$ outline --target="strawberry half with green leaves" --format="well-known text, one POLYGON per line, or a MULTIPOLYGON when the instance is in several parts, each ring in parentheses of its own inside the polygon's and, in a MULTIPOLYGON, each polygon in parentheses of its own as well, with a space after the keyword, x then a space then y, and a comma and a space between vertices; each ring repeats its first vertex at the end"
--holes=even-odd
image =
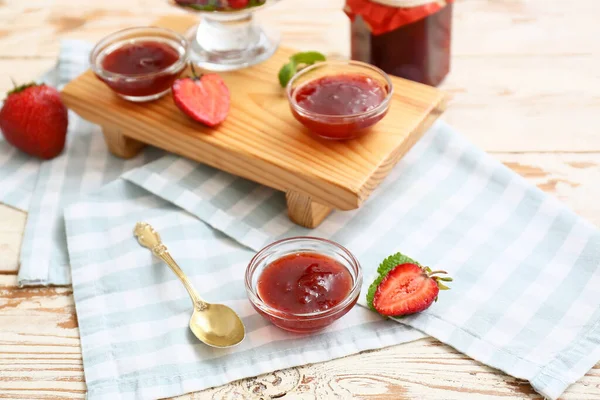
POLYGON ((450 277, 439 275, 447 273, 443 271, 433 271, 428 267, 423 267, 407 256, 398 253, 385 259, 378 269, 379 276, 372 284, 367 295, 368 304, 379 313, 386 316, 401 316, 420 312, 428 308, 437 299, 440 290, 450 289, 441 282, 453 281, 450 277))
POLYGON ((223 79, 218 75, 213 73, 197 75, 192 64, 192 77, 181 78, 176 80, 172 87, 172 92, 175 104, 180 110, 193 119, 210 127, 214 127, 224 121, 228 114, 230 107, 230 93, 228 88, 223 79))

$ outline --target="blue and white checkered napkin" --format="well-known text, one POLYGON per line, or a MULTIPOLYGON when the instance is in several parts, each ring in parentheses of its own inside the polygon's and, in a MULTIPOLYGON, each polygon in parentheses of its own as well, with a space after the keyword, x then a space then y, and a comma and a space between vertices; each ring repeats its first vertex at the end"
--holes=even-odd
MULTIPOLYGON (((125 171, 140 166, 164 153, 151 148, 146 149, 142 154, 130 160, 125 161, 109 154, 99 127, 83 120, 70 111, 69 116, 69 127, 65 151, 53 160, 41 162, 18 151, 0 138, 0 201, 17 208, 29 212, 20 254, 19 284, 24 285, 62 285, 71 283, 63 218, 63 208, 87 191, 94 190, 115 179, 125 171)), ((89 68, 88 58, 91 47, 90 43, 79 41, 63 41, 61 45, 61 49, 57 67, 44 76, 41 80, 59 88, 89 68)))
POLYGON ((416 331, 393 329, 404 325, 381 320, 360 306, 322 334, 300 338, 274 328, 257 315, 246 300, 242 281, 245 267, 254 251, 282 237, 307 234, 329 238, 346 246, 359 258, 367 277, 373 276, 380 260, 399 250, 431 267, 447 270, 455 278, 451 290, 440 294, 440 300, 424 312, 401 320, 484 363, 530 382, 536 390, 549 398, 557 398, 568 385, 576 381, 600 359, 600 298, 596 293, 600 283, 600 235, 596 228, 463 139, 447 125, 439 121, 398 165, 359 211, 333 213, 314 231, 290 223, 282 193, 172 155, 129 172, 121 179, 67 210, 66 221, 87 383, 92 398, 162 397, 200 389, 268 371, 415 339, 416 331), (187 294, 173 274, 145 249, 139 247, 130 232, 135 222, 144 219, 157 227, 179 261, 206 298, 227 303, 242 314, 250 335, 242 347, 220 352, 197 343, 185 328, 191 309, 187 294))

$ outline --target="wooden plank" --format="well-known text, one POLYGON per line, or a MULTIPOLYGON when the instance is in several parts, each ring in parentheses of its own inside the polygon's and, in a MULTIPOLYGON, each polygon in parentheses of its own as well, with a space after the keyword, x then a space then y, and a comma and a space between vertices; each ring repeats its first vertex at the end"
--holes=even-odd
POLYGON ((569 57, 504 55, 484 56, 453 56, 452 72, 441 87, 453 96, 448 108, 442 118, 484 150, 494 152, 587 152, 600 150, 600 136, 597 131, 600 84, 600 78, 596 66, 600 64, 600 55, 573 55, 569 57))
MULTIPOLYGON (((565 3, 557 0, 503 1, 463 0, 456 3, 453 31, 453 69, 444 87, 456 92, 456 98, 444 117, 486 151, 600 151, 600 135, 594 135, 593 108, 599 106, 595 95, 600 90, 599 77, 594 66, 600 64, 600 53, 595 39, 600 33, 600 26, 594 20, 600 12, 600 2, 587 0, 565 3)), ((49 66, 57 55, 60 38, 74 38, 95 42, 105 35, 121 28, 148 24, 158 16, 182 12, 167 1, 131 0, 125 5, 117 0, 98 2, 72 2, 68 0, 55 0, 52 7, 33 6, 31 2, 11 2, 10 7, 0 8, 0 59, 16 60, 0 68, 0 97, 12 85, 8 77, 12 75, 23 76, 19 81, 32 79, 44 69, 22 69, 18 60, 33 57, 45 57, 49 66)), ((348 21, 341 9, 344 0, 305 0, 300 8, 293 1, 283 1, 259 13, 260 20, 281 32, 283 44, 300 49, 314 49, 344 57, 349 56, 348 21)))
POLYGON ((286 194, 286 201, 289 218, 294 222, 302 226, 310 228, 315 228, 329 215, 332 210, 331 208, 315 202, 308 196, 292 191, 288 191, 286 194))
MULTIPOLYGON (((63 88, 61 96, 66 105, 81 116, 106 128, 105 138, 120 155, 134 155, 124 147, 123 136, 167 150, 285 192, 291 190, 312 198, 322 205, 343 210, 358 208, 389 171, 420 137, 446 107, 446 95, 434 88, 399 78, 392 78, 394 90, 389 112, 383 120, 371 128, 369 134, 352 141, 338 142, 313 139, 293 117, 283 90, 276 82, 277 72, 294 51, 281 47, 271 59, 251 68, 221 74, 231 91, 231 110, 227 120, 216 128, 208 128, 192 121, 177 109, 169 95, 150 103, 138 104, 126 102, 117 96, 89 70, 63 88)), ((172 17, 159 20, 155 24, 186 31, 190 23, 189 18, 172 17)))
MULTIPOLYGON (((171 5, 170 0, 132 0, 125 3, 119 0, 104 0, 100 2, 79 2, 75 3, 70 0, 53 0, 51 7, 41 1, 38 6, 31 3, 14 1, 7 7, 0 7, 0 21, 3 22, 0 29, 0 57, 21 57, 26 58, 32 56, 54 58, 57 53, 60 40, 66 38, 80 39, 95 42, 107 34, 125 27, 148 25, 158 17, 171 14, 187 15, 187 12, 171 5)), ((345 56, 349 55, 348 34, 348 19, 342 11, 343 0, 303 0, 300 7, 294 1, 282 1, 260 12, 259 19, 282 33, 282 41, 293 47, 313 48, 316 42, 325 51, 345 56), (311 19, 307 30, 307 15, 311 19)))
POLYGON ((21 399, 61 399, 84 398, 85 388, 75 310, 71 288, 38 288, 18 289, 15 275, 0 275, 0 398, 21 399))
MULTIPOLYGON (((600 11, 600 4, 593 0, 582 0, 570 2, 567 8, 563 0, 530 0, 526 2, 474 0, 457 0, 455 8, 454 41, 453 52, 457 55, 551 55, 555 56, 593 53, 596 44, 592 33, 597 31, 596 17, 600 11)), ((51 7, 43 2, 27 2, 11 1, 9 6, 0 7, 0 19, 3 23, 0 38, 0 57, 55 57, 61 38, 75 38, 95 42, 105 35, 122 27, 146 25, 161 15, 186 13, 170 5, 169 0, 131 0, 125 3, 119 0, 104 0, 100 2, 74 2, 70 0, 54 0, 51 7)), ((317 43, 323 50, 349 56, 347 16, 341 11, 345 0, 303 0, 302 5, 292 1, 283 1, 259 13, 260 19, 282 33, 282 41, 292 47, 314 48, 317 43)))
POLYGON ((118 98, 89 71, 65 87, 61 95, 67 106, 85 118, 99 124, 117 128, 127 137, 167 150, 283 191, 292 189, 310 196, 318 202, 339 209, 353 209, 359 206, 410 146, 405 144, 415 142, 432 122, 428 115, 439 115, 445 106, 443 93, 428 87, 400 79, 393 81, 398 94, 392 102, 390 114, 371 129, 372 133, 356 140, 343 142, 325 141, 312 138, 292 116, 281 89, 274 82, 278 67, 284 63, 291 51, 282 49, 270 60, 254 68, 223 74, 232 94, 232 107, 229 118, 215 131, 192 121, 180 112, 169 97, 141 105, 127 102, 118 98))
POLYGON ((22 238, 26 220, 26 214, 19 210, 0 204, 0 274, 17 273, 19 262, 19 256, 22 238))

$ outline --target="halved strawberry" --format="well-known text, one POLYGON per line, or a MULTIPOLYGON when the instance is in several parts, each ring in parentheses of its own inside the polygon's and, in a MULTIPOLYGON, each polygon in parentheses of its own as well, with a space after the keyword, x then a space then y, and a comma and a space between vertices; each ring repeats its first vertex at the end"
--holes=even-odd
POLYGON ((181 78, 176 80, 172 86, 172 90, 174 101, 178 108, 193 119, 206 125, 212 127, 217 125, 225 120, 229 111, 230 105, 230 93, 228 88, 223 80, 219 75, 211 73, 198 76, 192 65, 192 77, 181 78))
POLYGON ((228 0, 228 6, 234 9, 241 9, 247 7, 249 3, 249 0, 228 0))
POLYGON ((440 277, 436 274, 446 273, 443 271, 432 271, 427 267, 423 268, 416 264, 410 263, 406 263, 395 266, 380 282, 373 298, 373 307, 381 314, 387 316, 398 316, 416 313, 425 310, 436 300, 440 289, 444 290, 448 288, 440 282, 440 280, 451 281, 450 277, 440 277))

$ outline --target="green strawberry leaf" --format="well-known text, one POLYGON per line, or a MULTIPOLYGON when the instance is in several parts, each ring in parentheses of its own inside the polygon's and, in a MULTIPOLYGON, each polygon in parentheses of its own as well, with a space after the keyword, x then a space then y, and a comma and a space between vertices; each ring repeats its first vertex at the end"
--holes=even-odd
POLYGON ((295 54, 290 57, 291 61, 295 62, 297 64, 302 64, 311 65, 319 61, 325 61, 326 57, 322 53, 315 51, 309 51, 305 52, 300 52, 295 54))
POLYGON ((278 74, 279 82, 282 87, 285 87, 295 74, 297 70, 296 64, 292 61, 290 61, 290 62, 284 65, 280 70, 278 74))
POLYGON ((370 286, 367 293, 366 300, 367 298, 367 303, 372 310, 375 310, 373 306, 373 300, 377 289, 382 280, 386 277, 389 272, 397 266, 403 264, 409 263, 414 264, 421 266, 420 264, 409 257, 399 252, 395 254, 388 257, 382 261, 377 270, 378 276, 370 286))

